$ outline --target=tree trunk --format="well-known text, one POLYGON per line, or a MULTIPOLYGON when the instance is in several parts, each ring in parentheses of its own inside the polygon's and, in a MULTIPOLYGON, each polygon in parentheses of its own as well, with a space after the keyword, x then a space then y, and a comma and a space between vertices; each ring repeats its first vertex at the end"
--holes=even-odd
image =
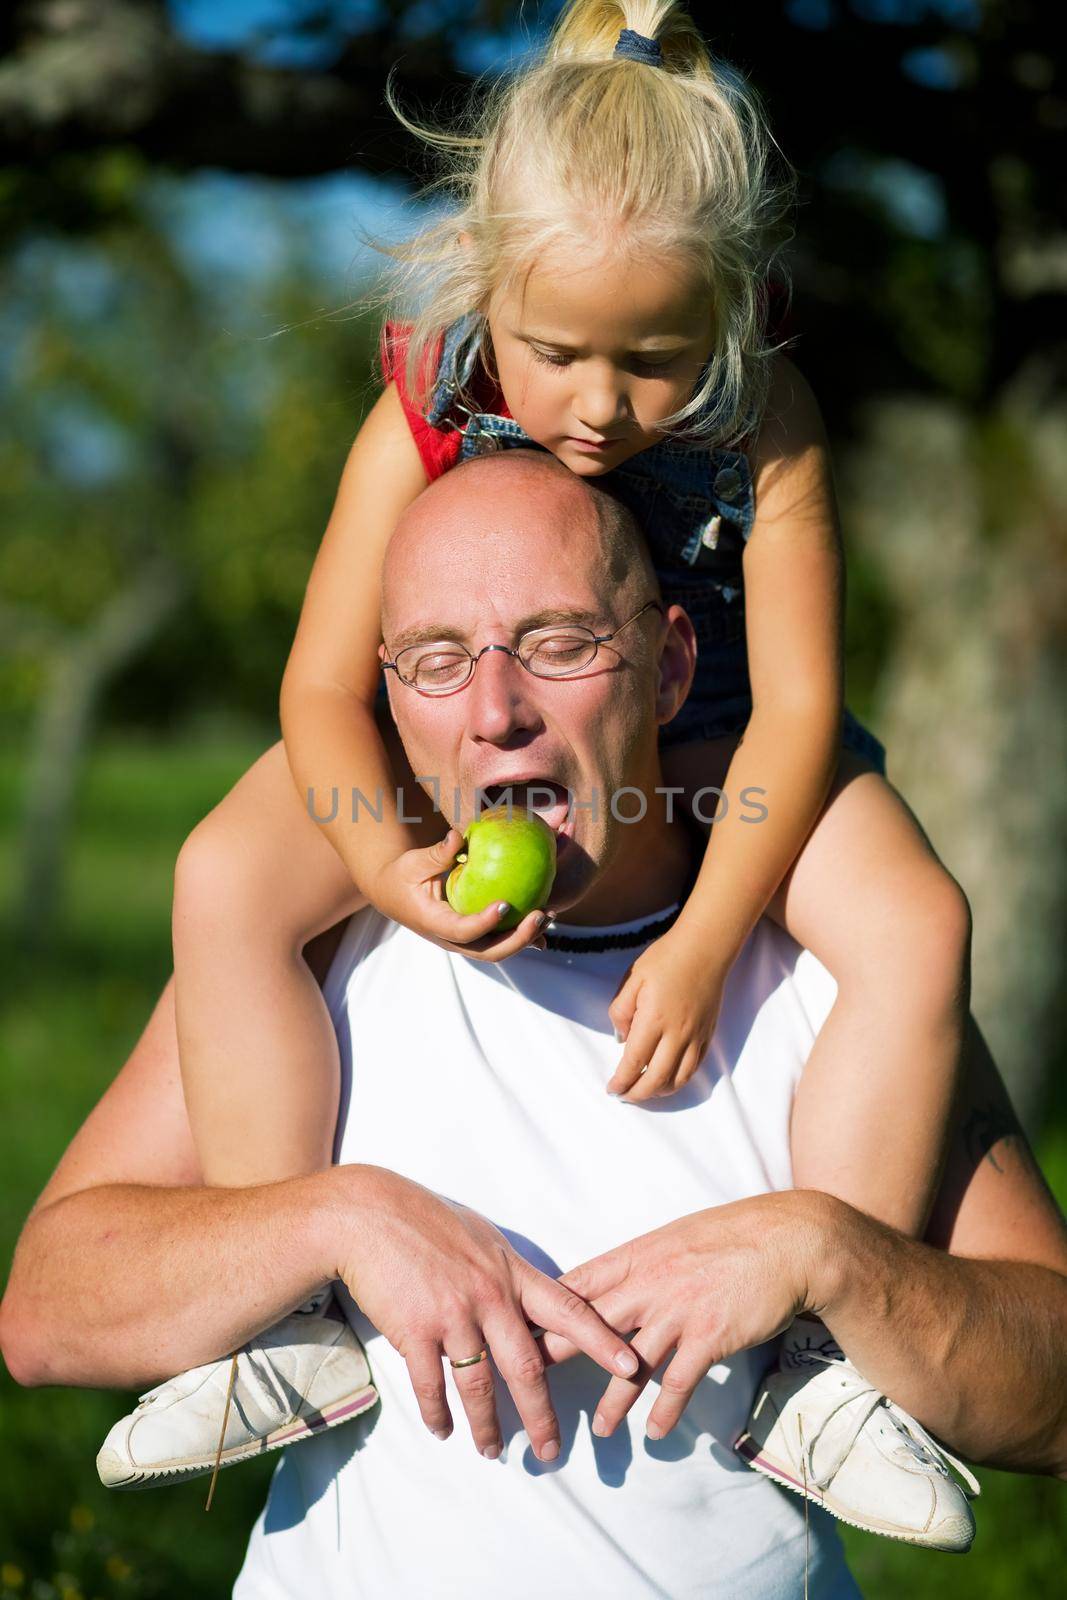
POLYGON ((55 932, 61 903, 65 861, 75 799, 102 699, 110 682, 156 634, 184 596, 184 581, 172 564, 157 560, 146 565, 82 632, 57 647, 50 681, 41 701, 32 738, 27 785, 17 858, 20 865, 15 901, 16 931, 27 944, 40 950, 55 932))
POLYGON ((901 621, 873 722, 887 745, 889 777, 913 808, 936 851, 967 893, 974 912, 973 1006, 1024 1120, 1033 1128, 1040 1116, 1059 1048, 1061 940, 1067 924, 1067 715, 1067 610, 1065 549, 1067 524, 1066 417, 1015 397, 990 416, 974 419, 946 402, 914 398, 876 402, 867 414, 863 443, 846 459, 841 485, 849 531, 880 568, 901 621))

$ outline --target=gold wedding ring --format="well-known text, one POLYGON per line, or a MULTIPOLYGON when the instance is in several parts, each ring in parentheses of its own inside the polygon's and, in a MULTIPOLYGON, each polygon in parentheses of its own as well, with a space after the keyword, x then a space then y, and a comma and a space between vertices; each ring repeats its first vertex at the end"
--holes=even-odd
POLYGON ((450 1358, 450 1365, 453 1369, 457 1369, 469 1367, 478 1364, 487 1359, 488 1355, 487 1349, 483 1348, 481 1352, 475 1356, 456 1360, 450 1358))

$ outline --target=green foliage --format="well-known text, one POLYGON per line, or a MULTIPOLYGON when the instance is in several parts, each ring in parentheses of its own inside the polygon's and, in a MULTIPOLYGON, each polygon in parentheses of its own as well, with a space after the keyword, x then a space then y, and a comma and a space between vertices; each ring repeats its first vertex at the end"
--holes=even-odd
POLYGON ((6 316, 12 328, 13 360, 0 374, 0 547, 0 720, 23 722, 41 693, 57 643, 90 623, 146 559, 164 557, 191 597, 112 689, 105 709, 110 718, 156 722, 210 703, 272 715, 307 576, 350 444, 375 393, 376 319, 364 313, 325 317, 315 293, 316 278, 294 242, 271 284, 221 313, 208 284, 192 274, 151 217, 154 190, 142 185, 139 207, 77 253, 46 239, 28 240, 13 259, 6 316))
MULTIPOLYGON (((83 820, 73 847, 71 900, 62 939, 47 967, 28 960, 8 937, 0 949, 5 1002, 0 1007, 0 1079, 10 1114, 0 1128, 0 1165, 6 1176, 0 1196, 0 1255, 8 1259, 22 1221, 67 1141, 133 1045, 168 974, 171 873, 178 848, 189 829, 260 752, 266 740, 236 726, 207 746, 143 747, 112 743, 93 763, 86 789, 83 820)), ((163 1499, 108 1495, 95 1479, 94 1456, 106 1430, 128 1405, 122 1396, 74 1391, 18 1391, 5 1374, 0 1379, 0 1596, 51 1600, 167 1600, 179 1593, 216 1598, 228 1594, 269 1477, 269 1464, 224 1475, 210 1517, 203 1514, 203 1485, 185 1485, 163 1499)), ((16 765, 9 760, 0 765, 0 889, 12 867, 10 853, 18 790, 16 765)))
POLYGON ((897 241, 888 254, 879 282, 884 309, 900 350, 915 370, 931 381, 935 389, 965 403, 974 403, 981 394, 990 356, 991 298, 976 243, 961 240, 929 242, 911 239, 897 241))

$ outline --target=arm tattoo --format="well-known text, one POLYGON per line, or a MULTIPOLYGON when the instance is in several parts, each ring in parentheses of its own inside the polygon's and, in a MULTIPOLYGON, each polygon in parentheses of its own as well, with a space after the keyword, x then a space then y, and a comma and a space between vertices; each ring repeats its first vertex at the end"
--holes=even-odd
POLYGON ((1014 1140, 1021 1137, 1020 1125, 1010 1110, 997 1101, 991 1100, 984 1106, 975 1106, 963 1126, 963 1138, 969 1156, 976 1166, 984 1156, 995 1170, 1002 1173, 1005 1169, 994 1152, 994 1148, 1001 1139, 1014 1140))

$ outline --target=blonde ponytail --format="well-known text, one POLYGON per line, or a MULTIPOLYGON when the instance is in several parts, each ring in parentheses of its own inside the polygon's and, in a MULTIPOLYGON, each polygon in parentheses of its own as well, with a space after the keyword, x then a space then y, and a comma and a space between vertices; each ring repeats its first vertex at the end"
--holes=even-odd
POLYGON ((488 300, 554 246, 616 242, 622 235, 629 251, 653 251, 658 259, 680 252, 697 266, 714 311, 715 341, 703 387, 663 427, 678 436, 710 444, 736 441, 753 426, 764 408, 772 346, 767 342, 765 286, 784 236, 783 223, 792 198, 792 174, 769 134, 757 95, 736 70, 714 60, 679 0, 574 0, 563 9, 543 53, 517 72, 492 81, 455 128, 435 131, 410 122, 387 87, 388 103, 407 128, 440 152, 446 171, 427 193, 448 195, 456 209, 411 240, 388 249, 395 263, 389 294, 406 300, 413 323, 406 374, 411 392, 424 401, 425 352, 446 327, 467 315, 470 328, 456 370, 469 373, 478 357, 486 360, 488 300), (655 67, 615 52, 624 28, 658 44, 661 59, 655 67))
POLYGON ((554 26, 546 49, 545 60, 569 59, 604 60, 613 58, 621 31, 627 30, 655 41, 660 47, 663 65, 670 71, 712 75, 711 63, 706 46, 697 28, 677 0, 633 0, 628 4, 610 0, 579 0, 563 8, 554 26))

